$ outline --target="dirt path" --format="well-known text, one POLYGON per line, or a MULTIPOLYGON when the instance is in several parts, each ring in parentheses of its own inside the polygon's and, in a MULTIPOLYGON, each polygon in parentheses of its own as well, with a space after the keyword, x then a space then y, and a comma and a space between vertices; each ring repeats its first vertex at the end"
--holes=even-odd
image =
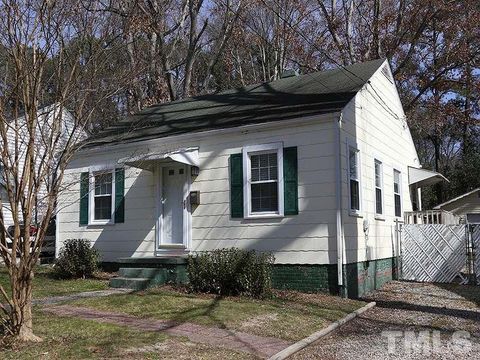
POLYGON ((293 359, 453 359, 457 360, 467 358, 480 359, 480 287, 424 284, 401 282, 392 282, 370 295, 366 300, 377 302, 377 306, 342 327, 330 335, 320 340, 293 356, 293 359))
POLYGON ((70 316, 78 318, 93 320, 100 322, 126 326, 145 331, 162 331, 170 335, 187 337, 191 341, 195 343, 213 345, 247 353, 266 359, 292 344, 287 341, 279 339, 267 337, 262 337, 242 332, 199 325, 191 323, 174 323, 164 320, 144 319, 129 315, 120 313, 102 311, 90 308, 64 305, 44 307, 43 311, 60 316, 70 316))

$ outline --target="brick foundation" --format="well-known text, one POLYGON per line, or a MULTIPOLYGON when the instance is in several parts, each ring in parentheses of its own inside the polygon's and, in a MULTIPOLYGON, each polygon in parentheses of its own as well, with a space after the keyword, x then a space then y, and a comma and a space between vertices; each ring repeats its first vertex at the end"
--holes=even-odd
MULTIPOLYGON (((303 292, 327 292, 338 296, 340 292, 338 285, 337 268, 336 264, 311 265, 307 264, 277 264, 273 266, 272 277, 272 284, 274 288, 282 290, 295 290, 303 292)), ((188 281, 185 258, 165 258, 139 259, 131 258, 125 259, 119 264, 121 277, 113 281, 119 282, 132 278, 137 279, 147 277, 150 281, 146 281, 145 287, 167 283, 184 283, 188 281)), ((377 289, 387 282, 396 278, 396 262, 394 258, 387 258, 344 265, 344 282, 346 286, 343 290, 348 298, 357 298, 372 290, 377 289)), ((119 283, 117 287, 124 287, 125 285, 119 283)), ((108 264, 111 269, 116 267, 108 264)))

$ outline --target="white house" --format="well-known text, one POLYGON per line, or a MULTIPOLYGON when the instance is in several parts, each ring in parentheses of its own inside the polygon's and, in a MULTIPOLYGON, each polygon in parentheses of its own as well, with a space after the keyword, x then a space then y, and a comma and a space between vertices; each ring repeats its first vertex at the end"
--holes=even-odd
MULTIPOLYGON (((43 107, 38 110, 36 122, 35 157, 36 170, 44 160, 45 152, 45 144, 51 136, 56 142, 55 136, 58 136, 58 143, 55 148, 59 150, 63 147, 68 140, 79 141, 85 138, 85 134, 75 129, 74 117, 71 113, 58 103, 43 107)), ((8 126, 7 135, 7 142, 1 141, 0 148, 4 145, 8 146, 11 160, 5 161, 9 167, 13 164, 18 168, 18 173, 22 174, 24 170, 26 150, 27 152, 29 138, 28 134, 27 123, 24 116, 20 116, 16 121, 12 121, 8 126)), ((4 163, 0 161, 0 201, 2 205, 2 209, 4 225, 6 229, 13 224, 13 214, 6 190, 7 173, 4 169, 4 163)), ((35 221, 40 221, 43 214, 46 189, 43 187, 37 195, 37 204, 33 217, 35 221)), ((55 251, 53 234, 49 235, 45 241, 46 244, 52 243, 51 248, 52 252, 55 251)), ((49 251, 49 248, 44 247, 43 250, 49 251)))
POLYGON ((351 296, 356 296, 392 278, 396 255, 395 224, 403 219, 403 212, 412 210, 412 198, 418 200, 416 185, 408 177, 409 166, 422 172, 388 62, 383 59, 337 69, 285 78, 267 83, 153 106, 91 138, 88 144, 69 165, 68 175, 73 187, 60 198, 57 248, 69 238, 87 238, 100 251, 104 262, 116 262, 123 268, 137 268, 137 272, 123 270, 113 285, 122 286, 149 280, 142 269, 148 267, 181 269, 184 265, 183 255, 229 247, 270 251, 275 255, 274 284, 279 287, 311 291, 327 289, 347 292, 351 296), (141 279, 128 280, 129 276, 141 279))
POLYGON ((468 192, 436 206, 433 210, 440 210, 449 212, 458 218, 466 222, 471 223, 480 223, 480 188, 477 188, 468 192))

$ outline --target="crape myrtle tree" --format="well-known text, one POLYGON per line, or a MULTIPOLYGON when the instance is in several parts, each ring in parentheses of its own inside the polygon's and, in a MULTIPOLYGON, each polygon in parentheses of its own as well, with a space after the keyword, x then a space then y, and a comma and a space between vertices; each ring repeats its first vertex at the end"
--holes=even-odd
POLYGON ((20 341, 41 341, 32 330, 32 281, 47 228, 56 210, 56 198, 62 190, 62 181, 65 169, 74 152, 81 146, 81 141, 92 127, 92 121, 99 113, 98 108, 107 108, 121 89, 122 68, 116 61, 118 53, 117 40, 111 33, 109 20, 103 12, 86 11, 86 4, 80 0, 10 0, 1 0, 0 5, 0 157, 2 196, 0 203, 0 255, 8 272, 10 283, 8 288, 0 288, 1 327, 4 334, 20 341), (13 220, 13 228, 8 232, 6 220, 10 216, 13 220), (72 116, 67 116, 66 108, 72 116))

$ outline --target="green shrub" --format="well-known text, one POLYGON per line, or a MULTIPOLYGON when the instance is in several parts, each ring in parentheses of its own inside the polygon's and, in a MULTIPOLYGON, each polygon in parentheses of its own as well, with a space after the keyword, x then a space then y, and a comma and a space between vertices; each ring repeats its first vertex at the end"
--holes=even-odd
POLYGON ((55 263, 55 271, 58 276, 64 278, 83 278, 92 277, 98 268, 99 254, 97 250, 92 247, 89 240, 85 239, 69 239, 64 242, 62 249, 60 251, 59 256, 55 263))
POLYGON ((190 289, 195 292, 204 292, 227 296, 238 295, 244 295, 254 297, 264 297, 270 294, 271 288, 271 275, 274 256, 270 253, 258 253, 253 250, 248 251, 235 248, 220 249, 197 255, 189 256, 187 269, 190 289))

